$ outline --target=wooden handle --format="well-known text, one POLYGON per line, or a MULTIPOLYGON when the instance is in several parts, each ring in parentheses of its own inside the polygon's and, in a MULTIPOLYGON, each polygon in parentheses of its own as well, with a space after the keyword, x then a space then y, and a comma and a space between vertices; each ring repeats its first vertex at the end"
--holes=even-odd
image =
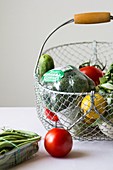
POLYGON ((110 22, 110 13, 108 12, 90 12, 92 13, 87 13, 75 14, 74 17, 74 23, 77 24, 94 24, 99 23, 110 22))

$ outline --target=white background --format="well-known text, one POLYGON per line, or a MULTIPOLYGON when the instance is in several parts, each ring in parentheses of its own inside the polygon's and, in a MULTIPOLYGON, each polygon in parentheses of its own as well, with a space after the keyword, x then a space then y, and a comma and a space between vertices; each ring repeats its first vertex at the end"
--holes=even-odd
MULTIPOLYGON (((0 0, 0 106, 35 106, 34 84, 34 80, 33 73, 36 62, 41 46, 44 41, 46 37, 51 31, 64 22, 72 18, 74 14, 83 12, 104 11, 109 11, 113 15, 113 0, 93 0, 95 1, 87 0, 56 0, 58 1, 50 0, 0 0)), ((57 36, 53 36, 47 46, 52 46, 58 44, 70 42, 95 40, 104 41, 113 41, 113 23, 105 23, 107 24, 88 26, 83 26, 71 24, 71 25, 64 28, 55 34, 57 36)))

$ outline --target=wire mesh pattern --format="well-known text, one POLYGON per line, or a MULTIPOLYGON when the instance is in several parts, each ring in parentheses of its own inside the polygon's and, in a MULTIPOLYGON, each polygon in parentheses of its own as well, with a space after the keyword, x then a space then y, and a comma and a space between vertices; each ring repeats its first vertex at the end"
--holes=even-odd
MULTIPOLYGON (((106 98, 101 97, 96 99, 99 101, 95 104, 94 99, 95 101, 95 92, 91 91, 92 92, 78 93, 70 92, 62 91, 64 92, 55 91, 41 85, 38 78, 38 76, 35 72, 35 85, 36 103, 37 113, 39 118, 46 129, 48 130, 54 127, 61 127, 67 129, 71 134, 74 139, 83 140, 113 140, 113 125, 112 121, 113 107, 113 102, 108 104, 106 100, 109 96, 106 95, 106 98), (53 120, 48 118, 48 117, 45 113, 46 107, 58 117, 58 121, 54 121, 54 115, 53 120), (88 95, 89 96, 88 101, 90 105, 85 104, 81 108, 84 97, 88 95), (104 115, 107 114, 112 119, 108 119, 104 115), (102 121, 97 124, 99 117, 102 121), (87 111, 84 109, 87 108, 87 111)), ((51 55, 55 63, 55 67, 61 67, 67 65, 72 65, 78 68, 83 63, 89 61, 93 64, 106 66, 106 70, 113 61, 113 42, 98 42, 94 41, 92 42, 87 42, 73 43, 56 46, 49 49, 43 52, 51 55)))

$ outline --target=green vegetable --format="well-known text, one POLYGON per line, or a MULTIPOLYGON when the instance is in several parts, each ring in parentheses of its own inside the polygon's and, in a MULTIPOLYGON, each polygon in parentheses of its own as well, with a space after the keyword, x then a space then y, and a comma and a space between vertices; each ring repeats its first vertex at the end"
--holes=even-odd
POLYGON ((113 92, 113 64, 110 65, 110 66, 103 77, 101 78, 100 79, 100 83, 99 88, 104 90, 104 91, 109 93, 113 92))
POLYGON ((108 91, 113 90, 113 84, 112 84, 108 82, 107 83, 101 84, 101 88, 104 88, 106 90, 110 90, 108 91))
POLYGON ((40 79, 44 74, 45 73, 50 70, 54 68, 54 63, 53 59, 50 55, 46 54, 45 54, 41 56, 39 60, 39 64, 38 73, 40 79))
POLYGON ((3 129, 1 133, 0 134, 0 154, 3 154, 12 150, 13 149, 18 148, 23 145, 27 144, 34 141, 38 141, 42 138, 37 134, 29 131, 20 130, 16 130, 8 129, 9 130, 3 129))
POLYGON ((101 78, 100 79, 100 85, 98 87, 100 95, 101 93, 104 97, 105 98, 106 98, 108 105, 106 109, 106 114, 108 115, 113 114, 113 64, 110 65, 110 66, 103 77, 101 78))
POLYGON ((78 95, 73 93, 77 93, 90 92, 91 90, 95 90, 95 86, 93 81, 85 75, 78 70, 77 68, 70 65, 67 65, 67 66, 60 68, 53 69, 50 71, 44 74, 41 80, 41 84, 48 89, 53 91, 48 92, 50 91, 47 90, 43 92, 45 93, 41 94, 42 101, 44 101, 47 108, 53 111, 57 112, 67 108, 70 105, 74 103, 78 95), (65 92, 65 94, 55 93, 53 92, 65 92), (72 93, 73 94, 68 94, 68 93, 72 93))

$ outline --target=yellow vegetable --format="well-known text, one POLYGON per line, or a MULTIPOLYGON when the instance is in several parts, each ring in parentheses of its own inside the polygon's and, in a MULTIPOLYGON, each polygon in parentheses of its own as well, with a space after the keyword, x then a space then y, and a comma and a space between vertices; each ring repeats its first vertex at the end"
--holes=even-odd
POLYGON ((90 125, 95 122, 95 119, 90 118, 86 117, 85 117, 83 121, 85 123, 89 125, 90 125))
POLYGON ((83 99, 81 103, 81 108, 83 111, 85 115, 86 113, 86 117, 92 119, 96 119, 100 117, 100 114, 104 114, 106 109, 107 103, 103 96, 99 95, 101 94, 96 93, 95 95, 94 93, 93 101, 90 95, 86 95, 83 99))

